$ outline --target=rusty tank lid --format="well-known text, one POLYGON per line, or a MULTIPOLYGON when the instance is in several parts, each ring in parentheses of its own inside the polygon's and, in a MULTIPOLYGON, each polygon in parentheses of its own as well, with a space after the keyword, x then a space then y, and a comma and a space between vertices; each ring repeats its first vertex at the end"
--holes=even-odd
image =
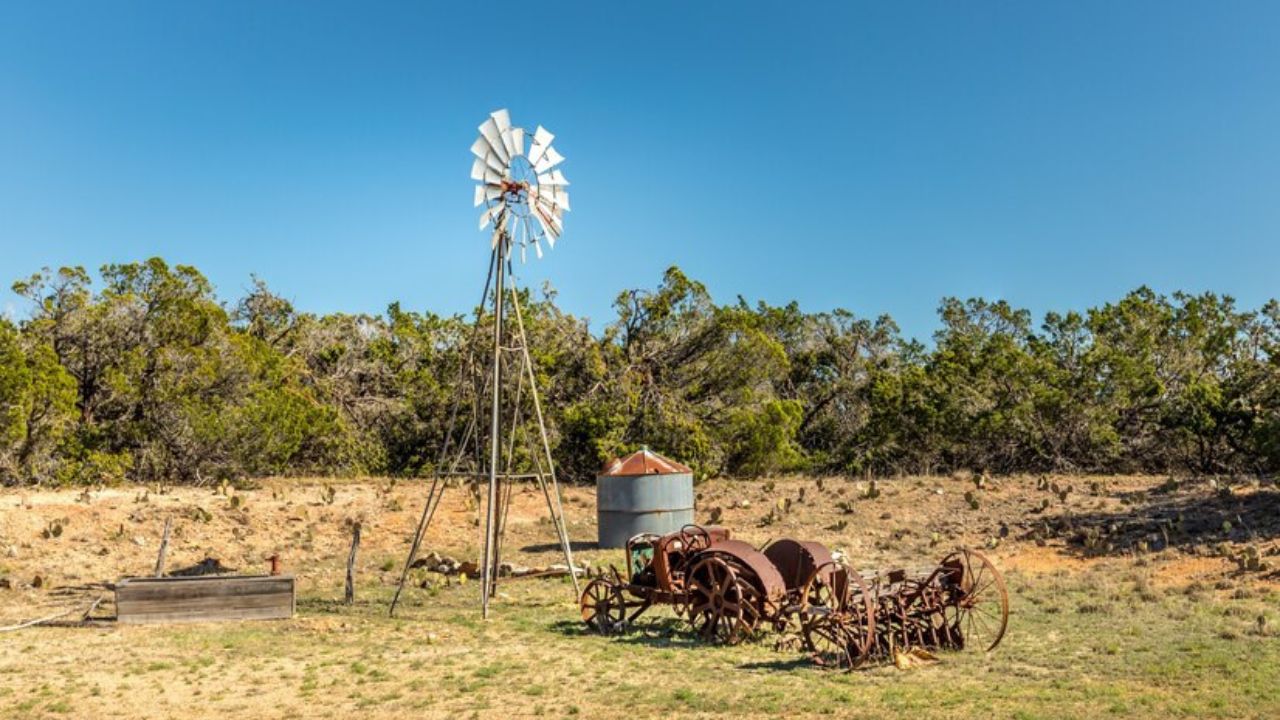
POLYGON ((670 474, 689 474, 693 472, 689 467, 651 451, 646 445, 640 450, 621 458, 615 458, 608 462, 600 472, 599 476, 636 476, 670 474))

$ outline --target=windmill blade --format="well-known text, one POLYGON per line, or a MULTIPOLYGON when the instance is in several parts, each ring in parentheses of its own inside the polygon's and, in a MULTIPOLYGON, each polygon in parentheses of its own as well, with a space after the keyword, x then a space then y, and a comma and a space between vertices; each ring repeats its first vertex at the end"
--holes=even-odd
POLYGON ((495 187, 490 185, 475 185, 474 202, 474 206, 479 206, 486 202, 498 199, 503 194, 503 190, 499 187, 495 187))
POLYGON ((550 238, 551 234, 548 225, 541 212, 535 212, 534 216, 542 231, 543 236, 547 237, 549 245, 551 244, 550 238))
POLYGON ((491 113, 490 117, 493 119, 497 128, 500 132, 504 132, 511 127, 510 116, 509 112, 506 108, 502 108, 491 113))
POLYGON ((511 153, 511 158, 524 155, 524 143, 525 133, 523 128, 512 127, 509 134, 512 146, 511 153))
POLYGON ((546 149, 549 147, 555 136, 540 125, 539 125, 534 133, 533 144, 528 155, 528 159, 531 164, 536 164, 541 158, 546 149))
POLYGON ((534 138, 534 143, 543 147, 549 146, 556 136, 539 124, 535 131, 534 138))
POLYGON ((537 173, 545 173, 566 159, 553 147, 547 146, 543 155, 538 162, 534 164, 534 168, 537 173))
POLYGON ((504 178, 504 175, 497 172, 487 167, 484 172, 484 181, 489 184, 497 186, 501 185, 504 178))
POLYGON ((514 244, 519 247, 521 262, 522 264, 526 262, 525 249, 524 243, 520 240, 520 234, 522 229, 518 217, 512 216, 507 225, 507 234, 514 244))
POLYGON ((491 117, 479 126, 478 130, 494 153, 505 163, 509 162, 509 158, 506 154, 506 150, 501 138, 501 133, 493 117, 491 117))
POLYGON ((556 212, 554 211, 548 214, 548 218, 554 231, 553 233, 556 237, 563 233, 563 221, 561 216, 556 212))
POLYGON ((497 218, 500 217, 505 206, 500 203, 496 203, 486 208, 482 213, 479 224, 479 229, 482 230, 493 221, 496 229, 498 228, 497 218))
POLYGON ((481 158, 476 158, 473 164, 471 172, 471 179, 478 181, 484 181, 486 177, 486 171, 487 167, 485 161, 481 158))
POLYGON ((540 221, 549 236, 555 237, 562 233, 562 224, 555 212, 546 212, 538 208, 535 214, 540 221))
POLYGON ((549 212, 559 206, 559 200, 549 192, 542 192, 535 195, 533 199, 538 207, 549 212))
POLYGON ((509 168, 508 164, 503 162, 499 157, 490 150, 487 150, 485 157, 485 161, 486 165, 495 171, 504 175, 505 176, 509 168))
POLYGON ((563 233, 563 210, 557 207, 546 213, 547 217, 556 233, 558 235, 563 233))
POLYGON ((508 157, 510 158, 514 158, 516 154, 514 148, 514 140, 512 137, 512 128, 509 127, 501 131, 501 139, 508 157))
POLYGON ((558 207, 569 211, 569 206, 568 193, 561 186, 547 185, 539 188, 533 193, 537 201, 547 207, 558 207))
POLYGON ((555 170, 549 173, 538 174, 537 177, 539 185, 558 186, 567 186, 570 184, 560 170, 555 170))
POLYGON ((486 138, 482 135, 476 139, 470 149, 472 154, 479 158, 483 159, 490 151, 490 146, 486 138))

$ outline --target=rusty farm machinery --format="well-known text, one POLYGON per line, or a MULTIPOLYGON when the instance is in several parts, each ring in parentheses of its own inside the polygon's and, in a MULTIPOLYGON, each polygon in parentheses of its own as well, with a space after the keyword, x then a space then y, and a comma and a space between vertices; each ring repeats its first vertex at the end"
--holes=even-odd
POLYGON ((761 548, 731 537, 727 528, 690 525, 667 535, 637 535, 626 544, 626 573, 615 568, 588 583, 579 599, 582 618, 589 628, 604 635, 625 632, 650 606, 669 605, 703 641, 734 645, 767 628, 798 641, 820 665, 850 669, 874 659, 892 660, 896 653, 916 648, 927 650, 994 649, 1003 637, 1008 621, 1008 595, 1002 576, 988 558, 973 549, 960 549, 946 556, 933 568, 912 574, 902 570, 862 575, 835 558, 830 550, 818 542, 778 539, 761 548))

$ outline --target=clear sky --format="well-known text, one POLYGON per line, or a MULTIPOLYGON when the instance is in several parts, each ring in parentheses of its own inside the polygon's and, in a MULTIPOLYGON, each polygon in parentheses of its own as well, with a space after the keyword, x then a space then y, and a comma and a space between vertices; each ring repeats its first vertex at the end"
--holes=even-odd
MULTIPOLYGON (((667 265, 678 264, 726 303, 736 296, 894 316, 908 334, 925 338, 936 328, 936 304, 942 295, 1001 297, 1035 312, 1095 305, 1137 287, 1223 291, 1254 307, 1280 292, 1280 2, 955 2, 921 3, 583 2, 35 2, 0 0, 0 277, 5 283, 45 266, 122 262, 156 255, 203 269, 224 299, 238 298, 255 272, 304 311, 380 312, 394 299, 413 309, 464 312, 478 300, 489 246, 472 206, 469 147, 488 111, 508 106, 516 123, 556 132, 574 197, 565 237, 550 256, 519 271, 525 283, 553 282, 564 307, 601 325, 622 287, 655 286, 667 265)), ((12 313, 25 311, 5 289, 0 300, 12 313)))

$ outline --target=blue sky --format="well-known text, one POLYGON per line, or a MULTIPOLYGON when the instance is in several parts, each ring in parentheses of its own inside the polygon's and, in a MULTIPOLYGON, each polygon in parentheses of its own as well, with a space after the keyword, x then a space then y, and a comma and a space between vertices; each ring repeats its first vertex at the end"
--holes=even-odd
POLYGON ((508 106, 517 125, 543 124, 557 134, 574 200, 564 239, 549 257, 519 270, 523 283, 553 282, 564 307, 602 326, 621 288, 656 285, 664 268, 677 263, 726 303, 736 296, 895 317, 910 336, 928 337, 942 295, 998 297, 1040 313, 1101 303, 1138 286, 1223 292, 1255 307, 1280 291, 1280 2, 617 3, 19 2, 0 3, 0 277, 5 283, 45 266, 122 262, 156 255, 202 268, 226 300, 239 296, 254 272, 304 310, 378 312, 395 299, 414 309, 463 312, 477 301, 489 247, 472 209, 469 146, 488 111, 508 106))

